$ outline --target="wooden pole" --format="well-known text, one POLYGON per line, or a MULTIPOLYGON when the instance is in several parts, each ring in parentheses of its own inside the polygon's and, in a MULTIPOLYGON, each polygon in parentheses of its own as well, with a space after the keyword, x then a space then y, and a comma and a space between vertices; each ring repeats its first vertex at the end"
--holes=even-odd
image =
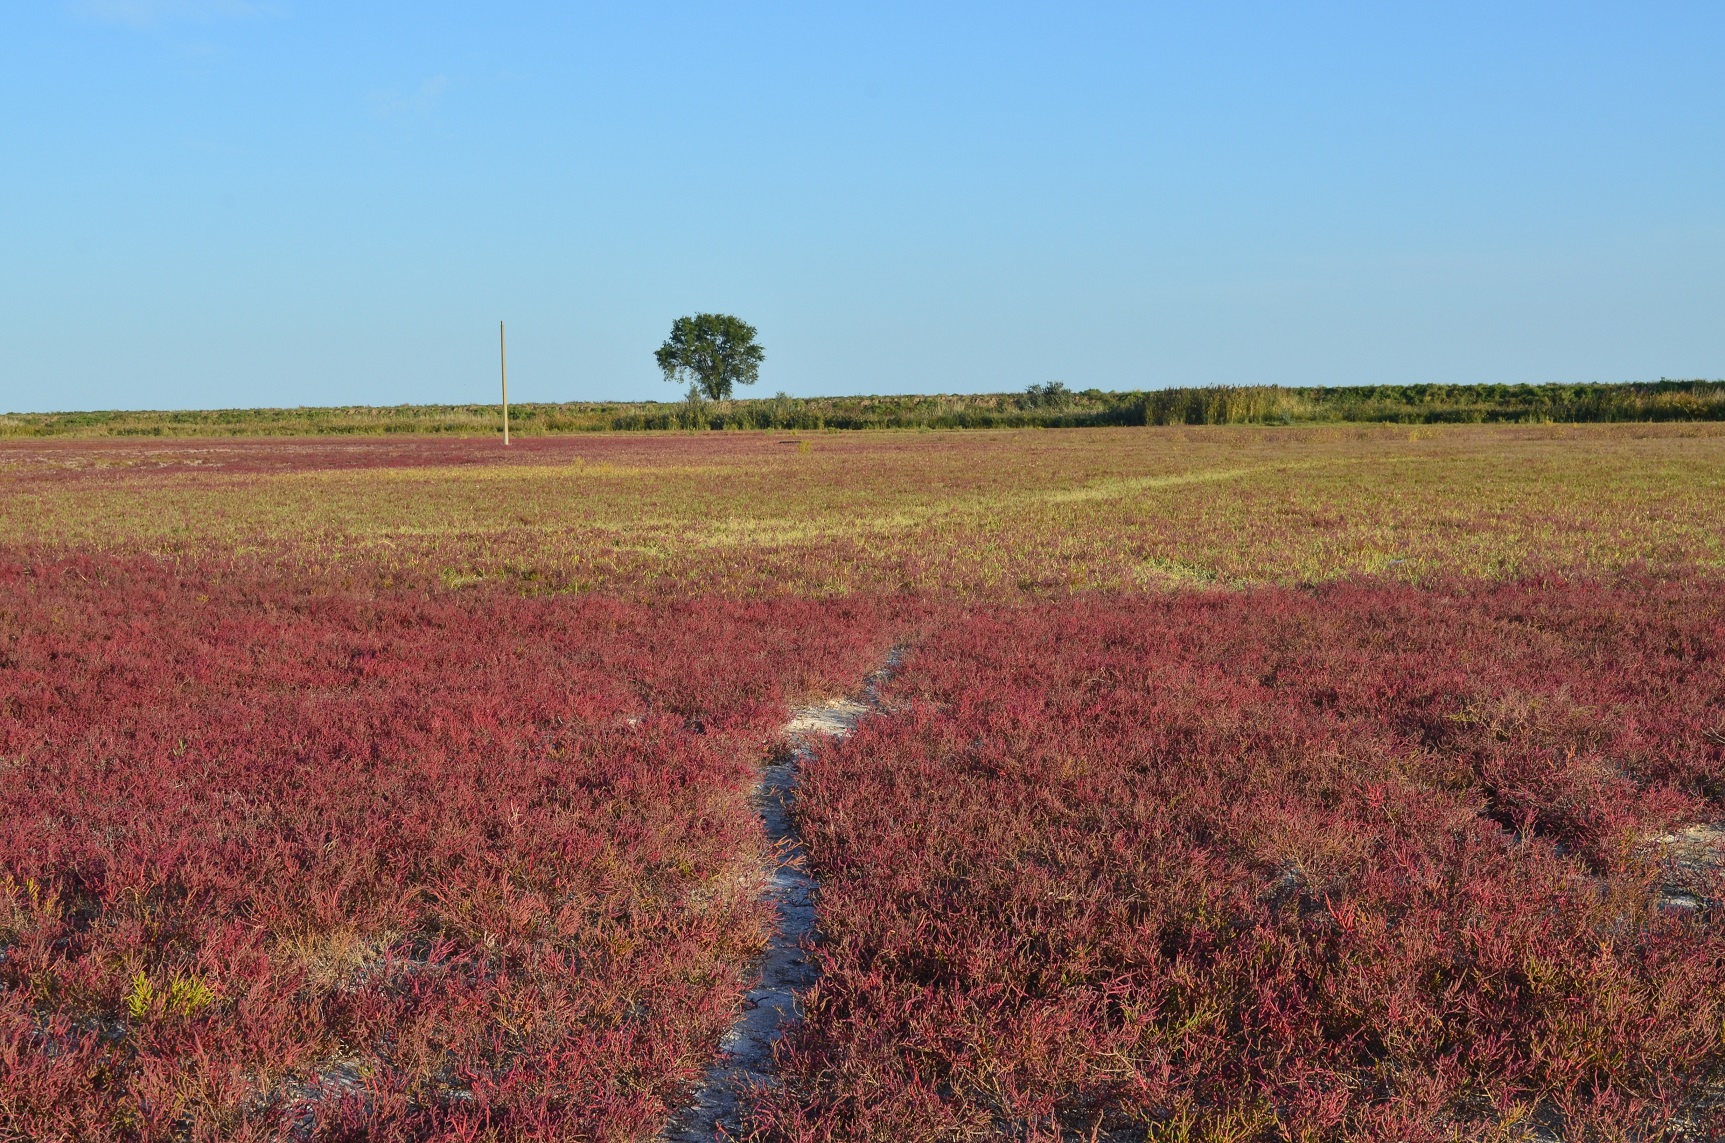
POLYGON ((508 412, 507 385, 506 345, 504 322, 500 320, 499 326, 500 344, 500 369, 502 396, 503 442, 506 447, 510 445, 508 412))

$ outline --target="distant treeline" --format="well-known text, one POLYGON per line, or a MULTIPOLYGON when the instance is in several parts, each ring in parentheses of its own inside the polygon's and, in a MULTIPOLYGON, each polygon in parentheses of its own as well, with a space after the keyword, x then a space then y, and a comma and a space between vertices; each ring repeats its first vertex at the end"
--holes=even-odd
MULTIPOLYGON (((1056 381, 1014 394, 798 398, 786 396, 725 401, 539 403, 510 406, 511 431, 523 435, 582 432, 665 430, 773 430, 940 429, 1162 425, 1277 425, 1343 423, 1538 423, 1725 420, 1725 381, 1661 381, 1654 382, 1566 385, 1421 385, 1340 387, 1223 386, 1120 392, 1070 391, 1056 381)), ((80 412, 0 415, 0 436, 173 436, 434 433, 478 434, 501 431, 497 405, 425 405, 386 407, 80 412)))

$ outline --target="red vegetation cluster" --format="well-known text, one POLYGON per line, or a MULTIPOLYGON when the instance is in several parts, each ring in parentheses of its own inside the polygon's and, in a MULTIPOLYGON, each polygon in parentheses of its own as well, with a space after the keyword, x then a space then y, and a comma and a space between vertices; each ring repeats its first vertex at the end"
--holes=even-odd
POLYGON ((955 620, 912 653, 884 696, 891 712, 818 754, 800 776, 799 823, 820 881, 821 973, 801 1029, 779 1047, 782 1089, 760 1093, 754 1124, 762 1137, 787 1140, 1087 1139, 1350 1140, 1720 1138, 1725 939, 1719 919, 1725 786, 1725 584, 1549 582, 1426 589, 1354 583, 1325 588, 1070 601, 955 620))
POLYGON ((241 475, 462 467, 490 470, 519 466, 595 463, 626 465, 645 463, 696 463, 717 456, 772 454, 776 439, 751 434, 739 437, 644 437, 585 434, 568 437, 523 437, 505 453, 494 438, 400 434, 390 436, 254 438, 120 438, 8 441, 0 452, 0 470, 11 469, 10 480, 88 481, 103 476, 175 477, 188 474, 241 475))
POLYGON ((764 842, 746 799, 764 743, 792 699, 811 689, 841 689, 879 661, 878 619, 859 606, 803 601, 630 604, 611 599, 416 590, 345 592, 237 561, 188 568, 148 559, 0 557, 0 1137, 33 1139, 623 1139, 655 1129, 709 1062, 769 923, 755 891, 764 842))

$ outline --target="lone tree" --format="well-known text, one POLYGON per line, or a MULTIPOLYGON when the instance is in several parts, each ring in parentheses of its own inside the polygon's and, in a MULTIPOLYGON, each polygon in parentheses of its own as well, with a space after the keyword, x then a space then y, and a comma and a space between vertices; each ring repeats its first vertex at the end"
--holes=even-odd
POLYGON ((656 352, 656 359, 668 382, 688 382, 711 400, 729 399, 735 384, 749 385, 757 382, 759 365, 764 359, 764 351, 755 342, 755 327, 733 316, 717 314, 697 314, 676 319, 669 337, 656 352))

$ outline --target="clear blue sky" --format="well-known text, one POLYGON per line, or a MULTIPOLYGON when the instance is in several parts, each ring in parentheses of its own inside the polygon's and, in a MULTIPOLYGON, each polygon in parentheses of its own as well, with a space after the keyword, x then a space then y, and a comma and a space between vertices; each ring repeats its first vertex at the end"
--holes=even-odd
POLYGON ((514 399, 674 398, 651 356, 679 313, 730 311, 758 325, 767 355, 758 394, 1004 390, 1057 378, 1078 389, 1217 383, 1538 382, 1725 376, 1725 5, 1710 3, 956 3, 616 4, 333 0, 11 0, 0 14, 0 411, 494 400, 496 319, 509 319, 514 399))

